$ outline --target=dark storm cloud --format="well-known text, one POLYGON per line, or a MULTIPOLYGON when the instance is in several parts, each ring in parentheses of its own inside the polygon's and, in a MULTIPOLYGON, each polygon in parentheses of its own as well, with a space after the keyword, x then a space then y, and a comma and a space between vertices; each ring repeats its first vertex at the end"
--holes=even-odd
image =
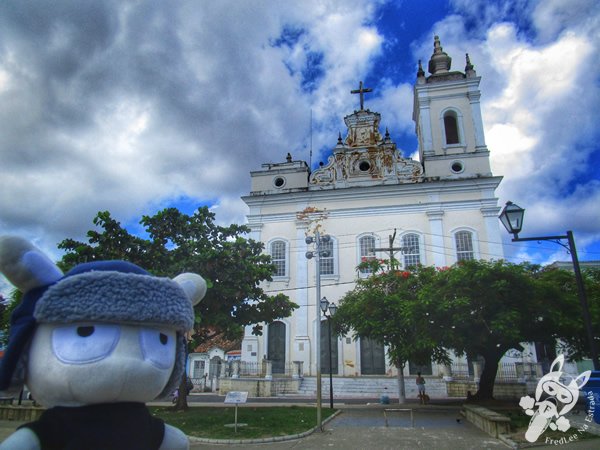
MULTIPOLYGON (((65 237, 82 238, 97 210, 108 210, 124 222, 135 221, 150 208, 177 204, 177 199, 219 204, 219 217, 226 221, 243 221, 246 212, 238 197, 248 192, 251 172, 265 162, 282 162, 288 152, 307 161, 312 116, 313 161, 325 160, 344 127, 343 116, 357 107, 349 91, 368 75, 376 81, 376 94, 367 101, 382 117, 392 134, 409 134, 414 142, 414 125, 411 119, 413 71, 408 79, 392 79, 401 58, 404 67, 431 56, 433 32, 441 32, 445 48, 456 57, 457 68, 465 47, 471 53, 486 90, 481 99, 490 143, 497 134, 505 140, 490 151, 511 163, 510 170, 500 169, 511 187, 532 154, 545 154, 549 141, 538 127, 526 126, 521 112, 540 111, 536 118, 559 118, 563 109, 576 118, 581 105, 588 106, 594 101, 595 90, 574 94, 581 104, 560 98, 558 110, 552 108, 555 91, 542 102, 523 105, 519 96, 511 97, 509 86, 529 100, 527 87, 554 83, 542 65, 521 84, 517 83, 521 68, 510 63, 513 56, 532 52, 546 65, 545 53, 571 32, 576 52, 595 28, 581 25, 588 19, 567 9, 558 1, 539 2, 533 13, 522 1, 472 2, 453 0, 453 14, 442 20, 420 17, 423 40, 412 46, 416 55, 384 54, 385 42, 375 20, 380 0, 232 1, 205 2, 201 1, 10 1, 0 1, 0 211, 0 233, 15 232, 39 239, 50 250, 65 237), (505 11, 526 15, 521 23, 533 23, 537 33, 543 34, 547 47, 534 47, 516 29, 513 35, 501 35, 500 18, 505 11), (504 127, 515 130, 515 142, 531 146, 510 148, 504 127), (375 73, 375 61, 389 61, 388 69, 375 73), (502 64, 493 59, 503 54, 502 64), (477 26, 478 15, 485 19, 477 26)), ((557 173, 568 181, 582 169, 571 169, 564 158, 543 157, 561 168, 545 176, 529 177, 527 183, 545 188, 557 173)), ((417 35, 401 36, 401 27, 387 23, 384 27, 394 42, 412 42, 417 35)), ((584 49, 595 54, 597 38, 584 49)), ((574 140, 563 138, 561 148, 569 148, 574 140)), ((589 128, 590 119, 572 122, 589 128)), ((579 78, 563 88, 568 93, 579 78)), ((417 149, 403 148, 406 157, 417 149)), ((584 6, 590 0, 572 0, 584 6)))

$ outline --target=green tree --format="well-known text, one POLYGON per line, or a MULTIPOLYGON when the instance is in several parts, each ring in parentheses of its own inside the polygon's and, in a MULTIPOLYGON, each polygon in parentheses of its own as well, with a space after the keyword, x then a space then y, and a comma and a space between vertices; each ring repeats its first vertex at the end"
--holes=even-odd
MULTIPOLYGON (((98 213, 92 222, 102 230, 88 230, 89 243, 65 239, 58 246, 66 252, 58 265, 65 271, 77 264, 88 261, 112 259, 124 259, 139 265, 155 275, 173 277, 182 272, 194 272, 203 275, 210 287, 205 298, 196 307, 196 321, 199 331, 209 326, 226 332, 230 338, 239 334, 242 326, 270 321, 289 316, 296 306, 284 295, 268 296, 260 286, 261 281, 271 281, 274 269, 269 256, 264 254, 262 243, 244 238, 249 229, 242 225, 219 226, 214 223, 215 215, 205 207, 200 207, 191 217, 173 208, 164 209, 153 216, 143 216, 141 222, 149 238, 145 239, 131 234, 125 229, 107 211, 98 213)), ((256 326, 255 331, 259 335, 262 329, 256 326)))
POLYGON ((485 400, 493 398, 493 388, 500 360, 509 349, 523 350, 522 342, 544 341, 549 342, 552 338, 543 320, 539 320, 543 305, 543 297, 550 292, 541 288, 532 275, 536 273, 537 268, 528 264, 516 265, 501 261, 464 261, 444 271, 440 271, 430 284, 424 288, 421 294, 424 301, 441 303, 445 312, 444 319, 452 324, 451 331, 445 334, 440 344, 453 350, 458 355, 466 354, 469 358, 483 357, 485 362, 475 399, 485 400))
MULTIPOLYGON (((465 354, 471 359, 481 356, 486 360, 474 400, 492 400, 495 380, 500 360, 507 351, 513 349, 523 351, 522 342, 539 342, 551 345, 561 344, 572 360, 589 354, 573 273, 562 270, 542 270, 539 266, 528 264, 513 264, 503 261, 465 261, 448 268, 438 269, 418 267, 411 272, 405 271, 379 272, 367 279, 358 280, 356 288, 343 298, 335 318, 339 330, 343 332, 353 329, 356 336, 372 338, 389 346, 389 356, 400 368, 408 360, 417 362, 432 360, 443 363, 448 361, 448 349, 459 355, 465 354)), ((595 331, 600 327, 600 274, 589 272, 585 277, 595 331)))
MULTIPOLYGON (((192 215, 187 215, 174 208, 165 209, 152 216, 143 216, 140 222, 148 235, 148 239, 133 235, 126 230, 107 211, 98 213, 92 222, 101 230, 89 230, 87 243, 69 239, 62 241, 58 246, 67 252, 59 264, 64 271, 81 262, 111 259, 124 259, 139 265, 155 275, 173 277, 182 272, 194 272, 204 277, 209 287, 206 297, 195 307, 195 330, 191 344, 191 348, 204 340, 209 329, 217 329, 230 338, 242 336, 243 326, 263 322, 267 323, 290 315, 297 306, 281 293, 270 297, 260 287, 261 281, 271 281, 275 268, 268 255, 263 254, 263 244, 243 237, 250 230, 244 225, 220 226, 214 223, 215 215, 206 207, 201 207, 192 215)), ((261 326, 255 325, 252 333, 261 334, 261 326)), ((180 398, 183 403, 186 397, 181 394, 180 398)))
MULTIPOLYGON (((572 272, 556 269, 543 269, 539 266, 527 263, 513 264, 503 261, 464 261, 445 271, 439 272, 431 284, 423 290, 422 296, 430 301, 438 301, 445 305, 446 316, 453 324, 452 332, 446 334, 441 344, 459 354, 466 354, 471 358, 482 356, 485 362, 479 384, 479 389, 472 400, 492 400, 495 380, 501 358, 508 350, 515 349, 522 352, 524 342, 538 342, 551 346, 562 345, 566 356, 573 360, 589 355, 589 345, 586 339, 574 276, 572 272)), ((598 324, 598 307, 597 302, 594 306, 596 324, 598 324)))
POLYGON ((6 346, 8 343, 10 320, 10 317, 15 308, 17 307, 20 302, 22 298, 22 294, 18 289, 14 289, 9 293, 9 298, 4 300, 4 303, 0 305, 0 346, 6 346))
MULTIPOLYGON (((590 347, 584 323, 582 306, 579 297, 574 273, 570 271, 552 268, 548 268, 536 274, 542 286, 549 291, 543 296, 548 306, 538 315, 546 324, 548 328, 555 330, 559 351, 576 361, 591 357, 590 347)), ((587 269, 582 272, 587 298, 588 309, 597 348, 600 341, 600 269, 587 269)))
POLYGON ((432 332, 431 325, 434 315, 429 304, 420 300, 419 293, 424 286, 430 283, 436 271, 433 267, 417 267, 412 271, 383 271, 383 261, 371 260, 360 265, 359 269, 367 267, 375 274, 367 278, 358 278, 356 288, 345 295, 340 301, 338 309, 333 319, 337 332, 342 334, 353 333, 355 338, 369 338, 387 346, 389 358, 398 369, 398 381, 399 403, 405 402, 405 384, 403 369, 409 360, 419 363, 434 360, 440 362, 449 362, 448 351, 440 345, 441 337, 432 332))

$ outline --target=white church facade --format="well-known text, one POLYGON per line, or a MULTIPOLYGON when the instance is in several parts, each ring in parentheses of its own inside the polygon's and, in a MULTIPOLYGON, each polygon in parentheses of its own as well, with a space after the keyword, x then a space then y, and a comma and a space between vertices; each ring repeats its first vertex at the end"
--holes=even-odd
MULTIPOLYGON (((247 326, 242 344, 242 361, 258 363, 264 359, 272 361, 273 374, 282 373, 295 362, 300 362, 304 376, 314 375, 316 370, 316 326, 321 323, 321 364, 324 371, 329 372, 327 353, 327 324, 318 310, 316 263, 320 268, 320 295, 335 303, 354 287, 357 276, 369 276, 355 269, 364 257, 389 258, 389 252, 378 250, 388 248, 394 235, 393 247, 401 249, 394 256, 404 268, 419 264, 444 267, 466 259, 499 259, 503 257, 498 201, 495 191, 503 178, 492 173, 480 105, 479 79, 467 55, 465 71, 451 71, 451 58, 445 53, 436 36, 427 77, 420 64, 414 89, 413 118, 418 139, 419 161, 402 157, 377 113, 364 108, 364 93, 371 91, 359 84, 360 108, 344 118, 347 129, 344 137, 341 133, 327 163, 312 172, 305 161, 293 160, 289 153, 286 161, 262 165, 261 169, 251 173, 251 192, 242 199, 249 206, 248 223, 252 239, 263 242, 278 270, 272 281, 263 285, 264 290, 274 294, 282 291, 299 306, 292 316, 264 326, 262 336, 253 336, 247 326), (317 259, 307 259, 306 253, 315 249, 305 238, 317 234, 331 236, 321 247, 329 253, 317 259)), ((353 340, 351 336, 332 337, 332 372, 338 376, 395 375, 395 369, 387 360, 383 346, 368 340, 353 340)), ((441 369, 435 366, 418 368, 427 374, 437 375, 441 369)), ((405 374, 415 373, 416 367, 408 365, 405 374)))

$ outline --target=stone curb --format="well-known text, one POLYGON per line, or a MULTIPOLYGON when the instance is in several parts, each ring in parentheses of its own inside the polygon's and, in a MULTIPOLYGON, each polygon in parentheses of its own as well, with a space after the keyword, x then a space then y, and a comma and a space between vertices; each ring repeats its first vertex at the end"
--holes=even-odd
MULTIPOLYGON (((218 439, 204 438, 189 436, 188 437, 191 443, 223 444, 252 444, 263 443, 278 442, 298 439, 306 437, 315 432, 320 427, 316 426, 311 429, 301 433, 290 435, 272 437, 266 438, 244 439, 218 439)), ((342 412, 341 410, 337 410, 336 412, 323 421, 323 426, 342 412)))
POLYGON ((518 449, 520 448, 518 444, 512 440, 506 435, 502 434, 499 434, 497 439, 498 439, 504 443, 504 444, 513 449, 518 449))

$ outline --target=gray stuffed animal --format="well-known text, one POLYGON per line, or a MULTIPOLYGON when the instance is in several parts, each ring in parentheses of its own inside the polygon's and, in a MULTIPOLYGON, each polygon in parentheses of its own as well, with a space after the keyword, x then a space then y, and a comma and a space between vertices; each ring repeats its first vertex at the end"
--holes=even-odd
POLYGON ((25 382, 37 402, 48 408, 38 421, 25 424, 0 445, 0 449, 188 449, 188 438, 179 430, 152 416, 144 404, 149 401, 166 396, 177 387, 185 369, 185 333, 192 328, 194 319, 193 306, 203 298, 206 292, 206 284, 200 275, 185 273, 173 279, 155 277, 134 264, 122 261, 103 261, 80 264, 64 275, 41 251, 22 238, 7 235, 0 238, 0 271, 25 295, 11 317, 9 343, 0 365, 0 390, 19 388, 25 382))

